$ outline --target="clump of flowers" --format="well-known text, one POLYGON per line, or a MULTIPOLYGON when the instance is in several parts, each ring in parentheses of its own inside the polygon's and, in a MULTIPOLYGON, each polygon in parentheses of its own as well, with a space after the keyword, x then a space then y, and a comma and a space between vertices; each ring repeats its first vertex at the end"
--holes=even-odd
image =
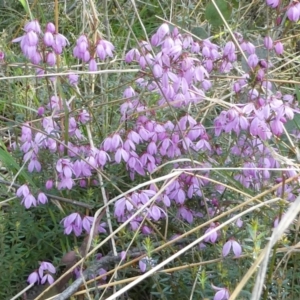
POLYGON ((53 23, 49 23, 47 24, 44 32, 42 31, 39 23, 36 19, 27 23, 24 27, 25 34, 24 35, 13 40, 13 42, 19 42, 23 53, 33 64, 38 65, 42 62, 46 64, 51 67, 56 64, 56 55, 60 55, 63 51, 66 46, 70 44, 66 37, 59 33, 57 31, 53 23))
POLYGON ((73 50, 73 55, 77 58, 88 64, 89 71, 97 71, 97 64, 96 60, 97 58, 101 60, 102 61, 106 59, 106 57, 113 57, 113 55, 114 47, 112 43, 103 39, 99 38, 95 45, 92 45, 92 42, 88 40, 88 39, 85 35, 81 35, 76 41, 76 45, 73 50))
POLYGON ((29 284, 44 284, 48 282, 51 285, 54 281, 53 275, 56 273, 56 269, 55 268, 51 263, 45 261, 40 263, 40 267, 29 275, 27 280, 29 284))
MULTIPOLYGON (((117 222, 124 223, 130 219, 128 228, 135 232, 138 228, 143 235, 150 235, 155 231, 144 221, 160 222, 167 218, 170 211, 174 209, 173 219, 188 224, 220 215, 225 209, 223 198, 226 190, 209 180, 215 176, 212 169, 220 163, 227 167, 242 166, 231 174, 232 179, 246 189, 261 191, 271 183, 278 183, 278 178, 268 169, 281 167, 274 154, 279 151, 271 141, 279 139, 284 132, 284 125, 300 112, 292 95, 275 91, 273 83, 268 79, 268 71, 273 68, 272 62, 260 57, 254 45, 236 31, 236 38, 246 57, 246 66, 242 74, 229 85, 233 101, 223 102, 208 126, 196 117, 193 110, 205 107, 213 85, 212 75, 234 73, 234 65, 238 63, 237 46, 233 40, 218 46, 209 39, 195 40, 188 34, 180 32, 178 28, 171 29, 168 24, 162 24, 148 42, 140 41, 139 45, 127 53, 124 59, 126 63, 139 65, 141 76, 123 91, 123 99, 118 112, 121 125, 93 146, 88 143, 84 130, 91 118, 89 111, 83 108, 77 111, 71 109, 72 104, 55 93, 38 110, 40 121, 35 129, 29 121, 23 124, 20 138, 14 146, 22 151, 24 163, 29 173, 41 173, 45 170, 41 157, 47 151, 53 158, 53 180, 48 178, 45 183, 46 190, 57 189, 61 191, 85 188, 90 181, 99 186, 95 175, 98 170, 106 170, 113 166, 123 167, 131 179, 144 178, 150 173, 153 177, 158 167, 180 158, 181 162, 175 162, 172 167, 186 170, 168 182, 163 192, 158 195, 159 186, 153 184, 122 196, 114 202, 114 215, 117 222), (66 110, 69 114, 66 122, 68 141, 65 146, 64 127, 60 121, 61 116, 66 110), (225 146, 218 142, 229 135, 236 141, 225 146), (144 98, 144 94, 151 95, 151 104, 159 108, 155 112, 144 98), (195 170, 192 160, 196 161, 199 168, 195 170)), ((56 32, 54 24, 48 23, 43 34, 38 21, 31 21, 24 28, 25 34, 13 41, 19 43, 24 54, 35 66, 44 63, 51 67, 55 65, 56 55, 60 55, 68 44, 67 38, 56 32)), ((75 59, 80 59, 92 71, 97 71, 97 62, 113 56, 114 47, 112 43, 100 38, 93 44, 86 35, 80 35, 72 52, 75 59)), ((64 234, 80 236, 84 233, 90 234, 94 218, 79 212, 73 212, 61 220, 64 234)), ((27 208, 47 203, 47 196, 40 190, 35 198, 28 184, 23 184, 15 194, 22 199, 22 204, 27 208)), ((28 283, 52 283, 55 270, 52 264, 43 262, 38 270, 29 275, 28 283)), ((219 222, 212 222, 201 233, 207 235, 200 247, 204 251, 218 242, 222 232, 216 230, 219 222)), ((284 54, 284 47, 281 41, 272 39, 269 35, 263 38, 263 48, 277 56, 284 54)), ((222 256, 227 257, 231 251, 240 258, 243 246, 231 237, 223 245, 222 256)), ((299 1, 294 1, 287 7, 287 16, 292 21, 298 21, 300 14, 299 1)), ((139 260, 140 271, 144 272, 156 263, 150 256, 139 260)), ((214 287, 216 300, 229 298, 228 288, 214 287)), ((286 185, 286 199, 293 202, 295 185, 286 185)), ((78 85, 78 77, 73 73, 68 74, 71 85, 78 85)), ((106 223, 102 222, 96 230, 101 233, 106 233, 106 223)), ((278 8, 280 1, 266 1, 271 8, 278 8)), ((294 176, 293 172, 286 172, 286 178, 294 176)), ((241 227, 243 222, 238 220, 235 227, 241 227)), ((277 190, 277 197, 285 193, 277 190)), ((107 271, 102 269, 99 274, 103 274, 107 271)))

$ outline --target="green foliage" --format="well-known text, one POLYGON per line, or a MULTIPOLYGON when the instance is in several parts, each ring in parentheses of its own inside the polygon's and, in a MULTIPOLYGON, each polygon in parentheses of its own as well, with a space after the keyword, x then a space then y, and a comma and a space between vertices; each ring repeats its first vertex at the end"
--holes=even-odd
POLYGON ((48 208, 41 207, 28 211, 20 204, 18 199, 14 199, 8 206, 2 206, 0 212, 0 263, 2 270, 0 274, 0 280, 1 284, 0 295, 0 299, 8 299, 14 296, 16 292, 22 290, 26 285, 26 281, 28 276, 34 269, 38 268, 38 261, 49 260, 49 257, 58 263, 62 255, 60 247, 60 240, 64 239, 60 225, 56 225, 62 216, 55 205, 51 204, 48 208), (49 219, 49 209, 55 215, 56 223, 49 219))
POLYGON ((218 11, 219 10, 224 18, 227 22, 230 18, 232 13, 232 7, 227 0, 215 0, 215 4, 211 1, 207 4, 205 12, 205 16, 207 20, 211 25, 215 27, 219 27, 223 25, 223 20, 218 11))

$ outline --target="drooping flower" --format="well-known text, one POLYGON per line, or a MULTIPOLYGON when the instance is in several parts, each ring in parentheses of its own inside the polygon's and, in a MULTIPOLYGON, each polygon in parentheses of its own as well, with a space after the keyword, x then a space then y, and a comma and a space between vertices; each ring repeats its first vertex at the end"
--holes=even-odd
POLYGON ((27 184, 23 184, 25 185, 20 186, 17 191, 16 194, 19 197, 26 197, 30 192, 27 184))
POLYGON ((46 195, 42 192, 41 191, 38 195, 37 200, 38 203, 45 204, 48 202, 48 199, 46 195))
POLYGON ((68 235, 73 231, 74 231, 75 235, 78 236, 82 233, 83 223, 81 217, 78 213, 72 213, 72 214, 62 219, 61 222, 63 222, 64 228, 64 232, 67 236, 68 235))
POLYGON ((25 196, 21 202, 21 204, 25 204, 23 205, 28 209, 32 206, 36 206, 37 204, 37 202, 34 196, 30 193, 26 196, 25 196))
POLYGON ((275 51, 277 55, 282 55, 284 51, 284 48, 282 43, 280 42, 276 42, 274 48, 275 51))
POLYGON ((47 282, 51 285, 54 281, 53 274, 57 273, 56 272, 56 270, 52 263, 47 262, 43 261, 45 262, 41 262, 38 272, 41 279, 41 284, 43 284, 47 282))
POLYGON ((46 181, 46 182, 45 186, 47 190, 48 190, 52 189, 53 185, 53 180, 49 179, 46 181))
POLYGON ((229 253, 231 249, 235 255, 235 257, 239 257, 240 256, 242 252, 242 248, 240 244, 238 242, 231 238, 224 244, 222 252, 223 257, 226 257, 229 253))
POLYGON ((264 39, 264 45, 266 49, 271 50, 273 47, 273 41, 271 37, 270 36, 266 36, 264 39))
POLYGON ((37 270, 35 270, 35 271, 31 273, 28 277, 27 281, 29 284, 33 284, 35 283, 39 284, 40 280, 40 278, 37 270))
POLYGON ((276 8, 279 4, 280 0, 266 0, 266 4, 271 7, 274 8, 276 8))
POLYGON ((78 83, 79 77, 78 75, 73 73, 69 73, 68 78, 70 84, 73 85, 77 85, 78 83))
POLYGON ((131 211, 133 208, 133 206, 130 201, 129 201, 124 197, 116 201, 115 206, 115 214, 118 218, 119 217, 123 216, 125 212, 125 207, 127 211, 131 211))
POLYGON ((298 22, 300 15, 299 7, 296 4, 292 3, 287 10, 286 14, 289 20, 294 22, 298 22))
POLYGON ((228 300, 230 296, 229 293, 228 289, 224 287, 222 288, 215 286, 212 283, 212 288, 216 291, 217 291, 214 297, 214 300, 228 300))
POLYGON ((113 53, 114 49, 115 48, 111 42, 102 39, 100 40, 99 40, 97 45, 96 48, 96 52, 99 59, 103 60, 107 57, 105 56, 113 57, 113 53))
POLYGON ((217 241, 218 237, 218 232, 216 231, 212 232, 210 231, 213 231, 217 225, 216 223, 211 223, 209 228, 205 231, 205 234, 209 233, 210 232, 211 232, 209 236, 207 236, 204 240, 205 242, 209 242, 214 243, 217 241))

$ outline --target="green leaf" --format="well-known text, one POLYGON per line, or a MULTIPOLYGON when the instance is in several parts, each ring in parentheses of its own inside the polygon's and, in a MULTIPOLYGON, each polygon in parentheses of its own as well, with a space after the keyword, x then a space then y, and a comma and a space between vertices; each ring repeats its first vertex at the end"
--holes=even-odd
MULTIPOLYGON (((215 6, 213 2, 209 2, 206 8, 205 12, 205 16, 207 20, 212 26, 217 27, 223 25, 223 21, 215 6)), ((226 21, 231 17, 232 9, 232 8, 229 3, 224 0, 215 0, 215 3, 218 7, 223 16, 226 21)))
MULTIPOLYGON (((19 107, 33 112, 37 113, 37 110, 28 106, 21 104, 12 102, 12 103, 9 104, 16 107, 19 107)), ((7 103, 7 101, 0 99, 0 103, 7 103)))
POLYGON ((27 182, 32 186, 35 187, 35 185, 32 180, 30 176, 24 170, 18 171, 22 168, 21 167, 16 161, 8 152, 1 148, 0 149, 0 160, 2 164, 6 166, 7 169, 11 171, 15 174, 18 172, 19 172, 19 176, 22 176, 25 180, 27 182))
POLYGON ((22 5, 24 9, 28 15, 32 15, 31 14, 30 10, 27 4, 27 1, 23 0, 19 0, 19 1, 22 5))
POLYGON ((196 36, 202 39, 207 39, 209 36, 205 29, 203 27, 199 26, 197 27, 192 28, 191 32, 196 36))

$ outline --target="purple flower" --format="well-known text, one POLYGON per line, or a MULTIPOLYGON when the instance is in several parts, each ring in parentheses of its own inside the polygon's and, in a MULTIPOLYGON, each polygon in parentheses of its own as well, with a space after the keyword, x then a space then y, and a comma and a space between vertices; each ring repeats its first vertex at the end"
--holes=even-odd
POLYGON ((145 261, 144 260, 140 260, 139 263, 139 267, 142 273, 144 273, 146 270, 147 265, 145 261))
POLYGON ((190 224, 193 222, 193 215, 191 211, 183 206, 179 208, 178 209, 178 214, 190 224))
POLYGON ((103 167, 107 162, 108 161, 110 161, 110 157, 105 151, 101 150, 99 150, 98 152, 97 150, 95 157, 98 164, 103 167))
POLYGON ((25 204, 23 205, 28 209, 32 206, 37 206, 37 202, 34 196, 30 193, 26 196, 25 196, 21 202, 21 204, 25 204))
POLYGON ((37 200, 38 203, 45 204, 48 202, 48 199, 46 195, 42 192, 41 191, 38 195, 37 200))
POLYGON ((235 257, 239 257, 240 256, 242 252, 242 248, 240 244, 233 239, 231 238, 224 244, 222 252, 223 257, 226 257, 229 253, 231 249, 235 255, 235 257))
POLYGON ((67 235, 69 235, 73 230, 75 234, 77 236, 79 236, 82 232, 83 223, 81 217, 78 213, 72 213, 72 214, 62 219, 61 222, 63 222, 64 228, 64 233, 67 235))
POLYGON ((132 49, 125 55, 125 61, 126 63, 130 63, 134 60, 138 61, 140 58, 140 51, 139 53, 138 49, 134 49, 136 48, 132 49))
MULTIPOLYGON (((106 138, 105 139, 103 142, 103 147, 104 151, 115 151, 121 146, 123 146, 123 142, 122 139, 118 133, 116 133, 112 135, 114 136, 110 136, 106 138)), ((122 152, 121 150, 118 152, 122 152)))
POLYGON ((77 178, 81 176, 90 177, 92 175, 90 167, 91 166, 84 161, 80 160, 76 160, 74 164, 73 165, 73 169, 74 173, 77 178))
POLYGON ((120 163, 122 159, 126 162, 127 162, 129 158, 129 154, 126 150, 121 147, 119 148, 118 148, 115 154, 115 161, 118 163, 120 163))
POLYGON ((227 42, 224 48, 223 52, 224 56, 228 56, 235 52, 235 46, 233 42, 232 41, 228 41, 230 42, 227 42))
POLYGON ((250 54, 248 58, 248 64, 250 68, 255 68, 257 65, 259 61, 257 56, 254 52, 254 54, 250 54))
POLYGON ((82 124, 86 124, 90 119, 90 116, 88 112, 85 109, 81 111, 80 112, 78 116, 78 121, 82 123, 82 124))
POLYGON ((107 57, 105 56, 113 57, 113 53, 115 46, 114 48, 113 44, 108 41, 101 39, 103 40, 99 40, 97 45, 96 48, 96 52, 99 59, 103 60, 107 57))
POLYGON ((104 222, 100 224, 99 224, 98 228, 98 232, 101 233, 106 233, 107 232, 105 228, 106 226, 107 228, 107 224, 104 222))
POLYGON ((86 216, 85 216, 82 221, 82 226, 88 234, 89 232, 90 234, 90 230, 94 220, 94 217, 86 216))
POLYGON ((69 42, 66 37, 61 34, 57 33, 55 34, 54 35, 54 41, 52 45, 52 47, 55 53, 57 54, 61 54, 64 48, 68 45, 69 45, 69 42))
POLYGON ((56 30, 55 25, 53 23, 49 22, 48 24, 47 22, 46 28, 46 32, 49 32, 54 34, 56 30))
POLYGON ((300 12, 298 6, 293 3, 292 3, 288 9, 286 14, 287 14, 288 19, 291 21, 296 22, 298 21, 300 16, 300 12))
POLYGON ((158 28, 157 33, 157 34, 161 40, 168 34, 169 34, 170 30, 169 25, 166 23, 164 23, 158 28))
POLYGON ((274 8, 276 8, 279 4, 280 0, 266 0, 266 4, 271 7, 274 8))
POLYGON ((24 197, 28 196, 30 192, 27 184, 23 184, 25 185, 20 186, 17 191, 16 194, 18 197, 22 197, 22 196, 24 197))
POLYGON ((236 222, 236 226, 240 228, 243 226, 243 222, 241 218, 238 218, 236 222))
POLYGON ((47 31, 48 32, 45 32, 43 40, 45 45, 48 47, 52 47, 52 46, 54 43, 54 37, 52 33, 47 31))
POLYGON ((41 165, 39 161, 38 162, 36 154, 33 154, 31 158, 30 163, 28 165, 28 170, 31 174, 35 169, 38 172, 42 171, 41 170, 41 165))
POLYGON ((32 139, 32 132, 31 128, 30 128, 28 123, 26 123, 23 127, 22 125, 22 129, 21 140, 23 142, 30 142, 32 139))
POLYGON ((56 63, 56 56, 53 52, 49 52, 46 57, 46 63, 50 66, 54 66, 56 63))
POLYGON ((33 31, 39 34, 42 32, 38 21, 36 20, 35 20, 28 22, 24 27, 24 31, 26 32, 33 31))
POLYGON ((73 73, 69 73, 68 77, 69 81, 70 84, 73 85, 77 85, 78 83, 79 76, 78 75, 73 73))
POLYGON ((266 49, 271 50, 273 47, 273 42, 271 37, 267 36, 264 38, 264 45, 266 49))
POLYGON ((97 64, 95 59, 93 57, 89 62, 89 71, 93 72, 97 71, 97 64))
POLYGON ((128 201, 125 197, 116 201, 115 206, 115 215, 118 217, 120 217, 124 215, 125 211, 125 206, 127 210, 127 211, 131 211, 133 208, 133 206, 130 201, 128 201))
POLYGON ((155 205, 154 205, 150 208, 149 209, 149 213, 150 217, 151 217, 156 221, 158 221, 162 216, 162 211, 164 215, 165 213, 162 209, 155 205))
POLYGON ((37 270, 33 272, 28 276, 27 282, 30 284, 34 284, 35 283, 39 284, 40 280, 39 275, 37 271, 37 270))
POLYGON ((87 52, 89 55, 88 47, 89 49, 89 44, 87 39, 85 35, 82 35, 77 39, 75 48, 73 49, 73 53, 74 57, 84 60, 86 63, 90 59, 86 60, 87 52))
POLYGON ((246 51, 249 55, 254 54, 256 50, 255 46, 251 42, 243 41, 241 44, 241 46, 242 50, 246 51))
POLYGON ((47 190, 48 190, 52 189, 53 185, 53 180, 49 179, 48 181, 47 179, 45 186, 47 190))
POLYGON ((60 190, 66 188, 70 190, 71 190, 74 184, 74 180, 72 178, 61 176, 61 180, 58 184, 58 189, 60 190))
POLYGON ((216 291, 217 291, 214 297, 214 300, 228 300, 230 296, 229 293, 228 289, 224 287, 222 288, 217 287, 213 285, 212 284, 212 288, 216 291))
POLYGON ((282 55, 284 51, 284 48, 282 43, 280 42, 276 42, 274 48, 277 55, 282 55))
MULTIPOLYGON (((213 232, 203 240, 206 242, 208 242, 215 243, 217 241, 218 237, 218 233, 215 231, 213 232)), ((206 234, 210 232, 215 229, 216 226, 217 228, 217 224, 215 223, 211 223, 209 228, 205 231, 205 235, 206 234)))
POLYGON ((120 254, 121 260, 125 260, 127 255, 126 251, 122 251, 120 254))
POLYGON ((45 111, 45 108, 42 106, 39 107, 37 113, 39 117, 40 115, 40 117, 44 115, 45 111))
POLYGON ((69 178, 73 177, 72 176, 73 170, 72 164, 69 159, 59 159, 56 164, 56 168, 57 172, 62 173, 64 177, 69 178))
POLYGON ((52 275, 53 274, 57 273, 56 272, 55 268, 51 263, 47 262, 42 262, 40 265, 38 272, 41 279, 41 284, 43 284, 47 282, 47 280, 50 285, 54 282, 52 275), (51 272, 52 274, 50 274, 51 272))

